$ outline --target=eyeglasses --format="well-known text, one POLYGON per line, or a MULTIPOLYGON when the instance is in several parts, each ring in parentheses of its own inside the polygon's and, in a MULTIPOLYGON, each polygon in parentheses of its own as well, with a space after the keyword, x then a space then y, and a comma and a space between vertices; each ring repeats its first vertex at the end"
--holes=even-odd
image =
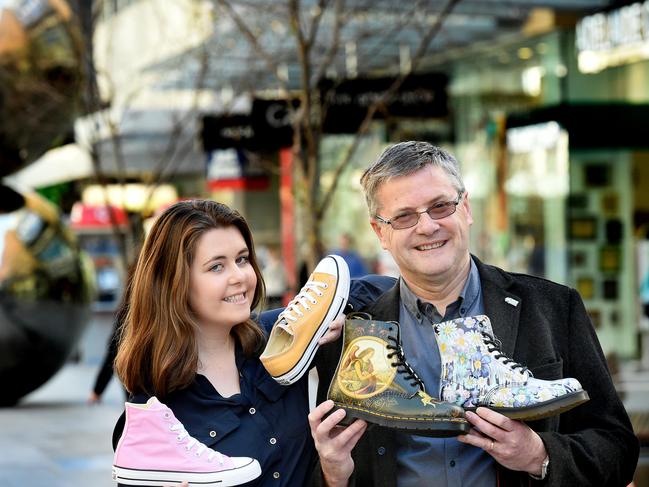
POLYGON ((434 220, 438 220, 449 216, 455 213, 463 195, 463 192, 459 192, 457 200, 453 201, 439 202, 424 210, 419 212, 413 212, 400 215, 390 219, 386 219, 378 215, 374 215, 376 219, 385 224, 390 224, 394 230, 411 228, 418 223, 421 214, 427 213, 430 218, 434 220))

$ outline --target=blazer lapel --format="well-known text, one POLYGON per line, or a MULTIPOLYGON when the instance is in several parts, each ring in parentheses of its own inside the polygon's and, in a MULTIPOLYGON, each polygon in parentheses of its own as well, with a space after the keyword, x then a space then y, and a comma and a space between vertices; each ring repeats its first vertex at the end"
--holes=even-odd
POLYGON ((480 274, 485 312, 491 322, 495 336, 502 343, 502 352, 509 357, 513 357, 519 327, 520 309, 523 304, 521 298, 507 290, 512 284, 512 280, 505 274, 493 267, 484 264, 474 256, 473 257, 480 274))
POLYGON ((399 299, 400 279, 397 280, 394 285, 384 293, 377 298, 377 300, 369 304, 360 311, 368 313, 375 319, 383 321, 398 321, 400 308, 399 303, 399 299))

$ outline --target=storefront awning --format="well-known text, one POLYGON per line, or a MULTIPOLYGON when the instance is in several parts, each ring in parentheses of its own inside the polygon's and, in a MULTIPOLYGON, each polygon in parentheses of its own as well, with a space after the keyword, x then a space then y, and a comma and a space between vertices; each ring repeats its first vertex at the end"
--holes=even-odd
POLYGON ((92 160, 88 152, 77 144, 68 144, 61 147, 49 150, 39 159, 16 173, 6 178, 9 182, 33 189, 45 187, 93 176, 92 160))

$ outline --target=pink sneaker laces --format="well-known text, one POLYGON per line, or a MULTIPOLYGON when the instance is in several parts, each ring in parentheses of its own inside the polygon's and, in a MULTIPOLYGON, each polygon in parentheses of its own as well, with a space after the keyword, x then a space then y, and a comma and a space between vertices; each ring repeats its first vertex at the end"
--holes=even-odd
POLYGON ((212 462, 215 457, 221 466, 224 464, 224 456, 219 452, 209 448, 205 444, 201 443, 196 439, 190 436, 181 423, 170 425, 169 429, 174 432, 178 431, 177 438, 178 442, 182 442, 186 438, 188 438, 187 444, 184 447, 186 451, 190 451, 196 446, 195 457, 199 457, 206 451, 208 451, 207 458, 207 462, 212 462))

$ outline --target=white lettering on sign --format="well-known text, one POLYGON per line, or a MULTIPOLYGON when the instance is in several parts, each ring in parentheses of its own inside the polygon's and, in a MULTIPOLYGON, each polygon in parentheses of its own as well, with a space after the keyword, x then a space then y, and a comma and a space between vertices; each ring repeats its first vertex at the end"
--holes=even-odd
POLYGON ((649 58, 649 0, 638 2, 607 13, 600 13, 585 17, 576 26, 576 45, 578 52, 578 61, 580 72, 597 72, 607 67, 633 62, 649 58))

